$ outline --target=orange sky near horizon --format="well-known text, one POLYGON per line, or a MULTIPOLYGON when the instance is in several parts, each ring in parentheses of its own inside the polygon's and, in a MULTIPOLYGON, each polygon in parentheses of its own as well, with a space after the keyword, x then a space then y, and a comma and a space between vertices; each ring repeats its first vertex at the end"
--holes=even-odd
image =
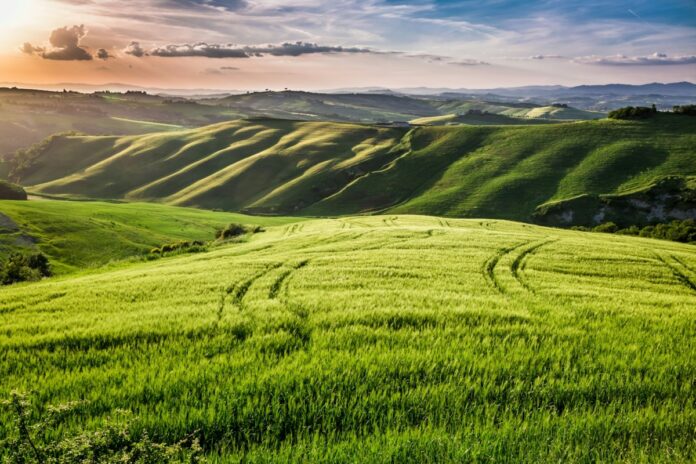
MULTIPOLYGON (((522 45, 519 33, 496 26, 444 20, 414 27, 408 40, 395 43, 390 6, 379 0, 366 4, 379 6, 384 12, 372 31, 362 18, 354 20, 355 29, 337 27, 340 17, 307 21, 301 14, 288 19, 263 6, 282 2, 251 2, 250 12, 242 13, 204 6, 185 10, 171 6, 172 0, 119 2, 112 0, 24 0, 7 2, 0 17, 0 82, 42 85, 73 83, 97 85, 112 83, 162 88, 251 90, 288 88, 313 90, 367 86, 402 87, 491 88, 530 85, 670 82, 696 79, 696 57, 640 53, 634 60, 647 60, 644 66, 622 65, 634 57, 607 53, 611 65, 597 65, 608 58, 593 55, 579 60, 571 54, 536 54, 550 39, 522 45), (130 41, 137 41, 147 51, 173 44, 204 42, 214 44, 279 44, 296 40, 368 51, 320 53, 282 56, 266 53, 245 58, 133 56, 125 52, 130 41), (48 39, 54 30, 83 24, 84 32, 70 48, 58 47, 48 39), (95 57, 84 61, 46 58, 57 51, 77 51, 95 57), (673 56, 684 60, 684 64, 664 65, 673 56), (96 58, 100 47, 110 56, 106 61, 96 58), (22 52, 23 43, 31 44, 32 54, 22 52), (443 39, 431 37, 432 31, 442 31, 443 39), (131 3, 141 6, 135 12, 127 9, 131 3)), ((694 33, 690 28, 675 26, 674 35, 688 37, 694 33)), ((670 41, 655 33, 656 46, 644 45, 648 51, 670 41)), ((289 4, 322 6, 321 2, 308 1, 289 4)), ((580 47, 577 56, 584 56, 589 47, 580 47)), ((423 18, 413 16, 398 21, 418 21, 423 18)), ((593 40, 608 40, 599 31, 593 40)), ((564 44, 561 30, 554 41, 564 44)), ((688 51, 680 42, 680 54, 688 51)))

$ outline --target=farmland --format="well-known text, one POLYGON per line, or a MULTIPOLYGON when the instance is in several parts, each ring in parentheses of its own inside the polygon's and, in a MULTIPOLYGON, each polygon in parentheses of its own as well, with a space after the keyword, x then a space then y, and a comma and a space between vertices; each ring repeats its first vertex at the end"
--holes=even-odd
MULTIPOLYGON (((137 263, 3 288, 0 294, 0 395, 32 390, 39 405, 80 401, 79 413, 66 416, 58 429, 44 433, 62 435, 96 428, 120 408, 134 412, 138 428, 167 443, 195 433, 212 462, 689 462, 696 458, 696 339, 696 252, 692 246, 652 240, 553 229, 506 221, 451 219, 422 216, 384 215, 316 220, 272 226, 245 241, 212 248, 208 252, 137 263)), ((0 416, 0 437, 8 433, 9 416, 0 416)))
POLYGON ((154 204, 56 201, 0 201, 0 260, 13 251, 41 251, 51 259, 54 274, 63 274, 96 267, 126 259, 141 257, 154 247, 179 241, 194 240, 207 241, 213 239, 216 230, 234 222, 263 226, 300 221, 302 218, 256 217, 232 213, 218 212, 154 204))

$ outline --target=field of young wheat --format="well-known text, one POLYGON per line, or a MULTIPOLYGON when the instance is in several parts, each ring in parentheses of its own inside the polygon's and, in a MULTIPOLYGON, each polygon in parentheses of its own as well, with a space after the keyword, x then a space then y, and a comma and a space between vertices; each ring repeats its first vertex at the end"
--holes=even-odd
MULTIPOLYGON (((272 227, 246 241, 213 248, 209 251, 0 289, 0 395, 7 398, 12 390, 33 391, 38 405, 82 401, 78 409, 48 434, 96 428, 120 408, 133 412, 138 428, 163 441, 173 442, 194 433, 212 462, 688 462, 696 458, 696 250, 691 246, 654 240, 550 229, 504 221, 458 220, 416 216, 377 216, 310 221, 272 227)), ((9 433, 9 416, 0 416, 0 439, 9 433)))

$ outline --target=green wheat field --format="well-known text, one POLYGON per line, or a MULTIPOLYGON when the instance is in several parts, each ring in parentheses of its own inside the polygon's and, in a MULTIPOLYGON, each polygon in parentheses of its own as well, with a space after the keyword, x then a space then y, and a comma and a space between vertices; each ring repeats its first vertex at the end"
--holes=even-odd
MULTIPOLYGON (((554 229, 499 220, 446 219, 426 216, 384 215, 307 220, 269 219, 263 232, 198 253, 112 264, 108 267, 69 273, 36 283, 14 285, 0 290, 0 396, 8 397, 12 391, 33 391, 38 404, 82 403, 52 434, 94 429, 122 408, 135 414, 137 428, 169 444, 195 432, 210 462, 321 462, 332 463, 381 462, 588 462, 692 462, 696 457, 696 254, 694 246, 664 241, 554 229)), ((162 235, 174 239, 182 225, 159 220, 162 235)), ((230 221, 223 213, 209 213, 210 229, 230 221)), ((0 418, 0 438, 9 433, 10 417, 7 411, 0 418)), ((79 270, 82 262, 64 262, 64 270, 79 270)), ((121 219, 133 228, 136 218, 121 219)))

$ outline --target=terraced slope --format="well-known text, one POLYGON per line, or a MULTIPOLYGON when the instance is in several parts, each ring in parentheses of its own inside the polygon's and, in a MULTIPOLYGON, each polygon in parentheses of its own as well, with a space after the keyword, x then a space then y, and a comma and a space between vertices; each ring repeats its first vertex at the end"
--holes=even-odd
POLYGON ((321 122, 302 122, 264 119, 232 121, 195 130, 131 137, 60 137, 54 140, 21 175, 22 183, 43 194, 159 201, 171 204, 272 214, 331 215, 381 211, 530 220, 538 205, 586 194, 613 194, 646 186, 663 177, 696 175, 696 118, 662 115, 647 121, 619 121, 607 120, 535 126, 474 126, 405 128, 321 122))
POLYGON ((267 226, 300 221, 302 218, 256 217, 231 213, 208 211, 154 204, 138 203, 119 204, 95 202, 49 201, 0 201, 0 261, 12 252, 33 250, 40 251, 49 256, 54 273, 60 274, 77 271, 132 257, 141 257, 154 247, 179 241, 199 240, 206 241, 214 239, 215 231, 231 223, 237 223, 267 226))
MULTIPOLYGON (((84 400, 77 414, 67 416, 60 427, 63 434, 98 427, 119 408, 133 411, 152 438, 173 442, 194 432, 215 462, 628 462, 692 462, 696 456, 693 434, 696 424, 696 338, 696 251, 690 246, 652 240, 558 230, 507 222, 388 215, 312 221, 275 227, 246 243, 226 246, 207 253, 137 264, 110 271, 0 289, 0 397, 15 389, 36 391, 39 404, 84 400)), ((0 424, 10 424, 8 416, 0 415, 0 424)), ((9 430, 0 426, 0 440, 9 430)))

